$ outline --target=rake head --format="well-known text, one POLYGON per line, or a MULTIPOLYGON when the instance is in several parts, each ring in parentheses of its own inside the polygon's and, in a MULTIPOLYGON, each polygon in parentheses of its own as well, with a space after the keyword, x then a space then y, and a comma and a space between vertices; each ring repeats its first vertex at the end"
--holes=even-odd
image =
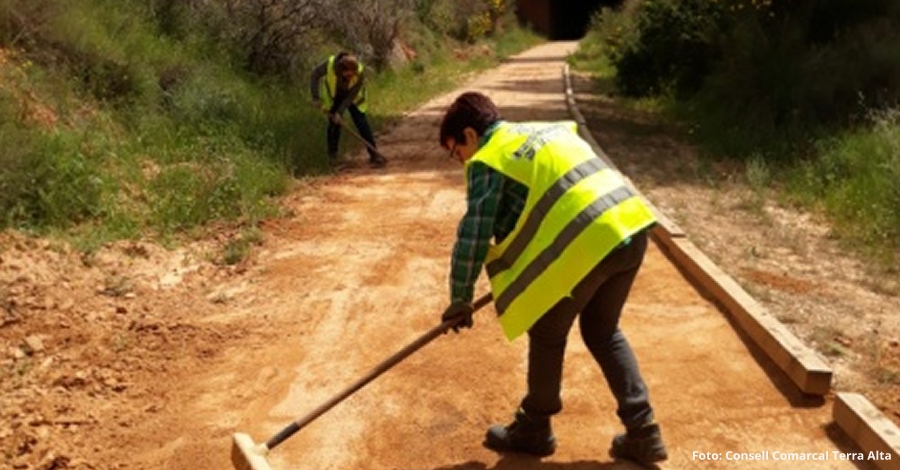
POLYGON ((265 458, 269 451, 265 444, 255 444, 249 435, 242 433, 234 433, 233 438, 231 456, 232 464, 236 470, 273 470, 265 458))

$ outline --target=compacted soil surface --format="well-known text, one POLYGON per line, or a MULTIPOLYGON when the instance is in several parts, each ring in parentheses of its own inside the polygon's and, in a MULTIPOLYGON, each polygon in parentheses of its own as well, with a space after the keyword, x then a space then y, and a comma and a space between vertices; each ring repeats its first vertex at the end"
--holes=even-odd
MULTIPOLYGON (((228 469, 233 432, 244 432, 261 442, 320 405, 436 325, 448 299, 447 276, 457 222, 465 209, 462 170, 437 144, 437 125, 448 104, 463 90, 479 90, 493 97, 509 120, 571 119, 563 94, 563 65, 575 42, 541 44, 413 111, 377 139, 390 164, 385 169, 368 169, 361 151, 333 175, 300 182, 281 202, 287 215, 261 223, 261 240, 241 264, 226 266, 213 262, 234 234, 228 231, 172 249, 141 241, 113 243, 86 257, 60 243, 11 233, 0 235, 0 469, 228 469)), ((488 425, 509 422, 524 391, 526 340, 506 341, 490 304, 477 314, 474 329, 442 335, 276 447, 267 458, 274 469, 512 470, 517 469, 582 470, 637 467, 608 456, 609 441, 620 429, 604 378, 573 330, 565 370, 562 413, 553 422, 560 448, 546 459, 497 454, 481 446, 488 425)), ((701 294, 652 243, 621 324, 638 355, 671 456, 661 468, 868 468, 871 462, 850 460, 858 450, 831 420, 832 397, 804 397, 766 356, 733 327, 727 316, 701 294)), ((632 115, 618 115, 614 103, 582 96, 591 82, 575 79, 598 142, 659 208, 670 213, 708 253, 754 289, 804 339, 818 347, 838 341, 846 354, 829 357, 837 368, 836 386, 849 391, 861 386, 890 413, 899 405, 866 368, 874 357, 886 372, 897 371, 896 298, 866 290, 856 277, 858 267, 824 243, 814 221, 766 204, 773 225, 763 226, 733 209, 735 195, 691 179, 692 152, 660 128, 638 135, 627 131, 632 115)), ((478 294, 489 290, 483 278, 478 294)))

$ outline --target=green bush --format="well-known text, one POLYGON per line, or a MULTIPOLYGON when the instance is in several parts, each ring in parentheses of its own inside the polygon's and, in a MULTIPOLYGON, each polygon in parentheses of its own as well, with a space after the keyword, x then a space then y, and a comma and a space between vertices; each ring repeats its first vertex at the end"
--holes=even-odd
MULTIPOLYGON (((861 121, 868 109, 884 108, 900 100, 900 37, 888 16, 875 16, 863 21, 852 15, 855 21, 838 20, 847 2, 834 0, 788 7, 777 3, 771 10, 752 11, 741 15, 719 38, 722 55, 704 81, 704 87, 687 104, 688 116, 699 125, 698 135, 716 150, 725 154, 744 155, 761 152, 779 160, 791 160, 815 151, 809 144, 815 139, 842 127, 861 121), (831 18, 829 27, 823 27, 816 18, 831 18)), ((886 14, 887 10, 877 10, 878 14, 886 14)))
POLYGON ((418 0, 415 5, 417 16, 428 26, 441 34, 463 41, 473 43, 496 32, 505 16, 509 13, 505 0, 418 0))
POLYGON ((66 227, 101 215, 105 182, 98 164, 81 151, 80 137, 61 133, 41 138, 34 135, 29 131, 2 126, 0 134, 0 146, 6 149, 0 162, 0 210, 4 215, 2 226, 25 228, 66 227))
POLYGON ((636 18, 632 23, 624 23, 627 28, 634 28, 634 32, 627 32, 619 25, 608 31, 606 38, 612 60, 618 71, 616 81, 620 90, 628 96, 647 96, 672 92, 678 96, 689 96, 700 89, 704 79, 719 54, 715 36, 722 26, 724 17, 722 4, 707 0, 683 0, 675 2, 660 0, 644 0, 635 12, 636 18))

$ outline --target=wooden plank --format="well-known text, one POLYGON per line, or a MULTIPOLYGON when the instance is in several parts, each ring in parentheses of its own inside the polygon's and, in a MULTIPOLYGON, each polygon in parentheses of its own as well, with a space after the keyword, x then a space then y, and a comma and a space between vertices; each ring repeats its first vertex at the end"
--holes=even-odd
POLYGON ((863 453, 864 460, 881 470, 900 470, 900 429, 894 423, 863 396, 855 393, 838 393, 833 408, 833 419, 838 425, 860 448, 863 453))

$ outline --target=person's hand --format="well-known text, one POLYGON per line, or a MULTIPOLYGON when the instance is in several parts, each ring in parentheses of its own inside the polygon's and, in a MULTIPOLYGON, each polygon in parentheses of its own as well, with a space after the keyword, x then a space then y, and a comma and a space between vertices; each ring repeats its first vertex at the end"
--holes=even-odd
POLYGON ((451 320, 456 320, 452 327, 453 331, 458 333, 461 328, 471 328, 474 324, 473 317, 474 309, 470 302, 455 301, 446 308, 441 317, 442 323, 451 320))
POLYGON ((331 122, 338 126, 342 125, 342 119, 339 113, 332 113, 328 116, 330 116, 331 122))

